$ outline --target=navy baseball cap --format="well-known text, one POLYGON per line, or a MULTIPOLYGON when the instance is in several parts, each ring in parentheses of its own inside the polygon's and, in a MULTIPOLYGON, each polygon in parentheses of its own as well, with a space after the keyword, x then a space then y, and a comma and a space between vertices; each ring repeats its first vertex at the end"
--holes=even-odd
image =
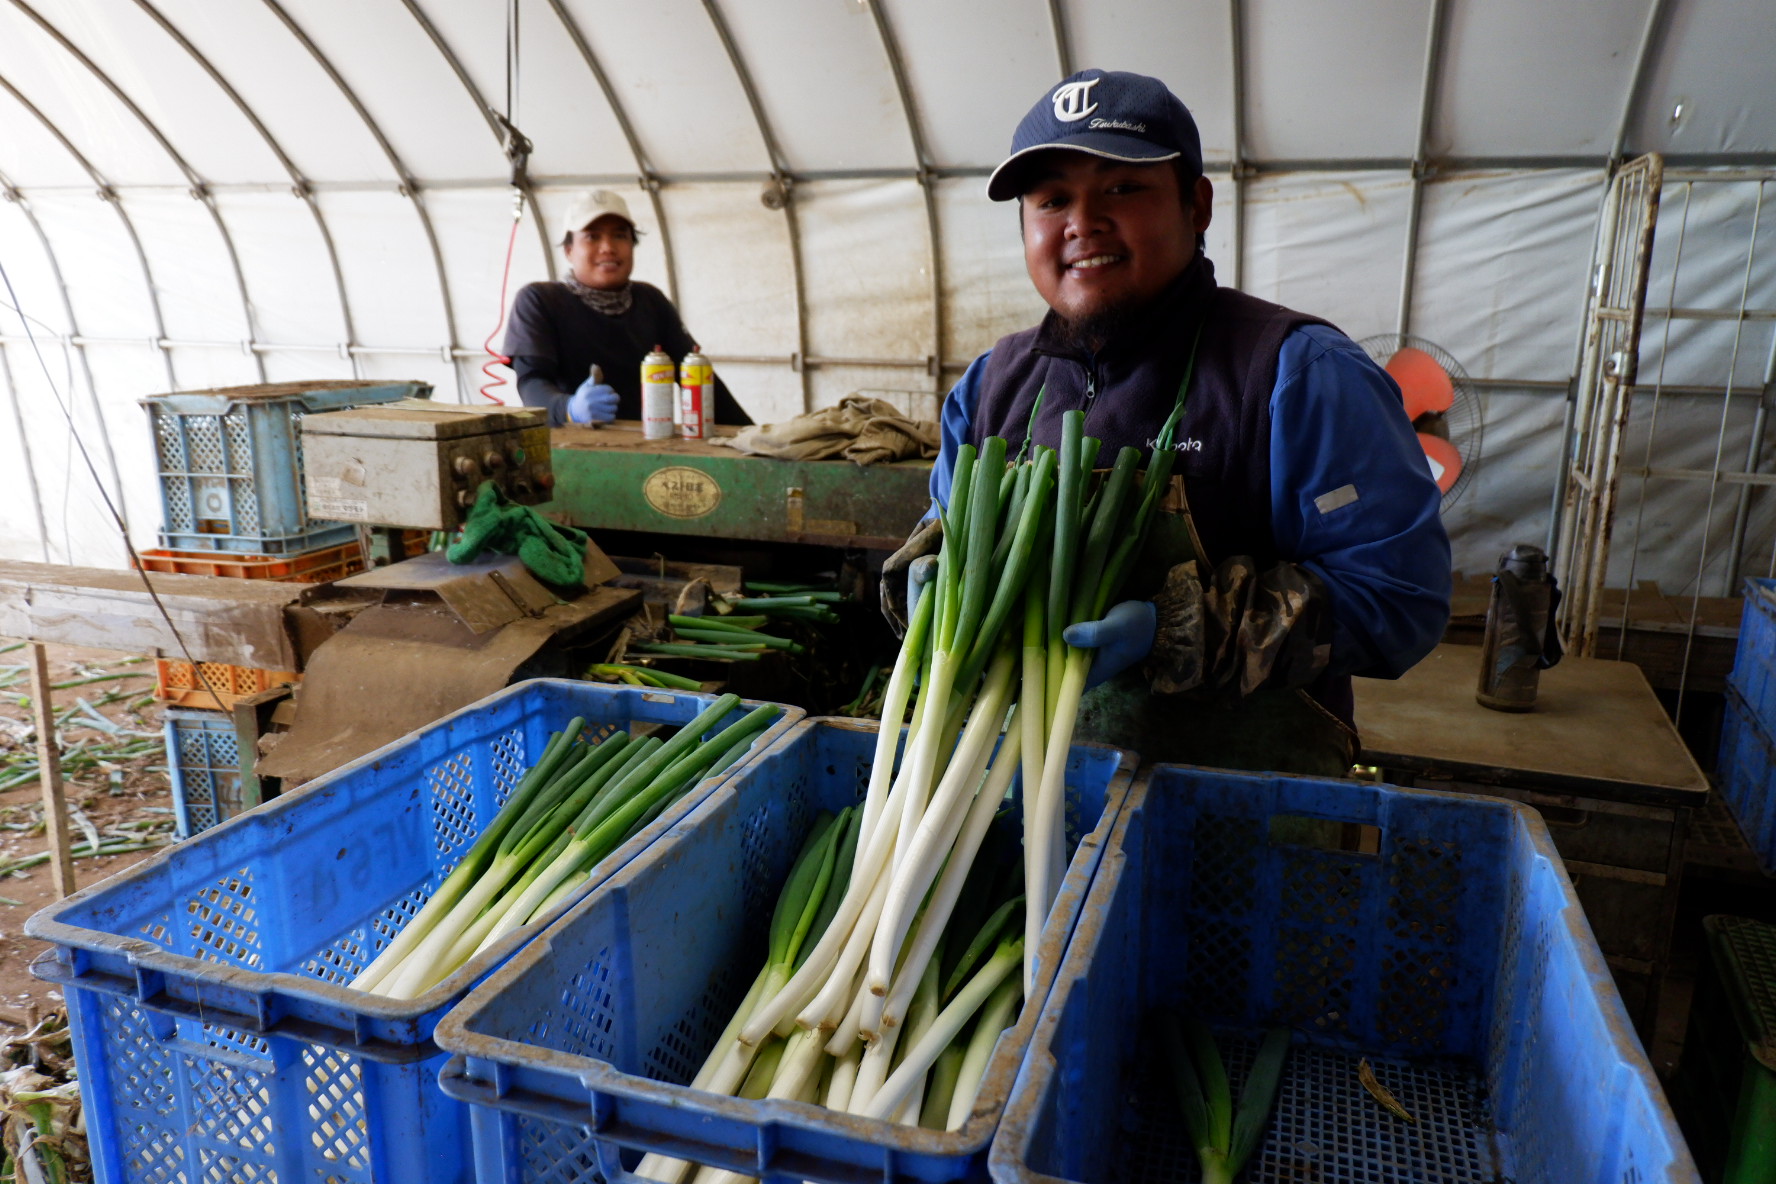
POLYGON ((1018 126, 1012 140, 1011 153, 990 177, 986 193, 992 201, 1005 201, 1022 194, 1023 158, 1047 149, 1068 149, 1129 163, 1155 163, 1179 158, 1197 176, 1203 171, 1200 138, 1194 119, 1181 101, 1160 80, 1139 74, 1088 69, 1072 74, 1036 103, 1018 126))

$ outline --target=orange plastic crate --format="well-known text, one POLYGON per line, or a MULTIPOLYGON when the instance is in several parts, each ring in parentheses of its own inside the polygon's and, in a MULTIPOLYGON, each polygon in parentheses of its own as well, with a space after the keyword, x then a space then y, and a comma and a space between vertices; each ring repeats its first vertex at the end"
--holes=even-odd
POLYGON ((302 676, 298 672, 270 670, 210 662, 198 663, 203 675, 201 680, 193 664, 179 659, 157 658, 157 677, 154 698, 181 707, 229 711, 240 700, 282 684, 299 682, 302 676), (205 680, 215 693, 205 688, 205 680))
POLYGON ((137 552, 142 569, 158 572, 309 583, 329 581, 364 570, 364 562, 359 543, 354 542, 286 556, 237 555, 220 552, 200 552, 156 549, 137 552))

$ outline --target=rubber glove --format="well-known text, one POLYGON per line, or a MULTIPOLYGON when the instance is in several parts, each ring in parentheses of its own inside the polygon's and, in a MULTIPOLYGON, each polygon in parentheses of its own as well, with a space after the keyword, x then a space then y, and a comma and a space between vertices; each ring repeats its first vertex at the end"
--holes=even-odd
POLYGON ((926 555, 915 559, 908 568, 906 601, 907 605, 906 618, 909 623, 914 618, 920 599, 927 587, 936 577, 938 570, 938 559, 936 555, 926 555))
POLYGON ((932 517, 921 522, 905 543, 884 562, 879 582, 879 596, 882 612, 897 636, 904 636, 911 616, 908 601, 913 592, 913 582, 910 575, 911 568, 918 559, 929 556, 934 557, 941 547, 942 535, 940 518, 932 517))
POLYGON ((618 396, 613 387, 588 377, 569 398, 566 417, 575 424, 588 424, 598 422, 609 422, 615 419, 618 405, 618 396))
POLYGON ((1107 681, 1147 657, 1151 652, 1156 638, 1157 616, 1153 602, 1132 600, 1118 603, 1100 620, 1080 622, 1067 627, 1061 636, 1068 645, 1078 648, 1092 648, 1096 650, 1087 678, 1088 689, 1107 681))

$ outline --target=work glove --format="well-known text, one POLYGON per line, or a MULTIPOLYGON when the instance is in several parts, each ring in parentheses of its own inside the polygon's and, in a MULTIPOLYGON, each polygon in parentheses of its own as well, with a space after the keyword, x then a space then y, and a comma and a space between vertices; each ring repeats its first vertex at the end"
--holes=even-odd
POLYGON ((1154 604, 1148 601, 1130 600, 1114 605, 1102 619, 1075 623, 1063 631, 1063 639, 1070 647, 1095 649, 1086 684, 1088 689, 1105 682, 1148 657, 1154 646, 1157 618, 1154 604))
POLYGON ((1321 674, 1330 663, 1333 622, 1329 595, 1320 579, 1304 565, 1286 562, 1261 570, 1250 556, 1233 556, 1207 573, 1206 584, 1195 561, 1172 567, 1154 599, 1157 613, 1157 641, 1145 667, 1156 694, 1198 691, 1241 698, 1261 689, 1305 687, 1321 674))
POLYGON ((571 423, 586 424, 615 420, 618 404, 618 394, 611 386, 591 378, 582 382, 568 400, 567 417, 571 423))
POLYGON ((921 578, 918 586, 929 582, 936 573, 936 555, 942 544, 941 520, 935 517, 921 523, 902 546, 884 562, 879 587, 881 610, 897 636, 904 637, 916 600, 914 568, 916 561, 928 557, 932 562, 917 567, 921 578))

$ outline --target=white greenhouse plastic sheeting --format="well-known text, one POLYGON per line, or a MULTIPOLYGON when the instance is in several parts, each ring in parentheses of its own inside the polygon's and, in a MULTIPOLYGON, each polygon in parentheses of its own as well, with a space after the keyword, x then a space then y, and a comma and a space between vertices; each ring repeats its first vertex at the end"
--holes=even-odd
MULTIPOLYGON (((1511 543, 1545 539, 1594 237, 1611 161, 1661 151, 1672 169, 1742 169, 1742 182, 1665 186, 1647 306, 1776 309, 1776 163, 1776 7, 1767 0, 1214 0, 516 0, 0 0, 0 257, 18 303, 0 321, 0 556, 116 567, 125 558, 67 428, 65 404, 106 488, 120 484, 136 546, 154 546, 160 507, 142 397, 171 389, 348 376, 427 380, 444 400, 479 401, 483 341, 496 329, 508 240, 515 242, 507 290, 550 276, 566 201, 595 184, 622 192, 643 229, 635 276, 673 292, 686 320, 753 417, 770 422, 865 390, 927 415, 969 359, 1043 311, 1024 270, 1014 207, 987 202, 983 184, 1027 106, 1069 69, 1089 65, 1159 74, 1195 111, 1218 199, 1208 247, 1222 281, 1328 318, 1356 338, 1405 329, 1443 346, 1482 384, 1485 447, 1466 493, 1447 511, 1460 569, 1485 572, 1511 543), (530 139, 531 201, 516 207, 499 125, 506 116, 530 139), (789 183, 790 209, 764 199, 776 176, 789 183), (517 12, 516 77, 509 71, 508 18, 517 12), (31 471, 48 530, 40 539, 31 471), (1670 288, 1681 227, 1683 265, 1670 288)), ((1776 320, 1674 320, 1647 314, 1640 383, 1690 389, 1637 397, 1624 466, 1735 469, 1744 464, 1776 320)), ((1625 478, 1611 581, 1656 579, 1668 592, 1724 592, 1737 486, 1625 478), (1710 567, 1697 570, 1705 514, 1710 567)), ((1751 495, 1743 573, 1762 574, 1772 560, 1772 498, 1751 495)))

